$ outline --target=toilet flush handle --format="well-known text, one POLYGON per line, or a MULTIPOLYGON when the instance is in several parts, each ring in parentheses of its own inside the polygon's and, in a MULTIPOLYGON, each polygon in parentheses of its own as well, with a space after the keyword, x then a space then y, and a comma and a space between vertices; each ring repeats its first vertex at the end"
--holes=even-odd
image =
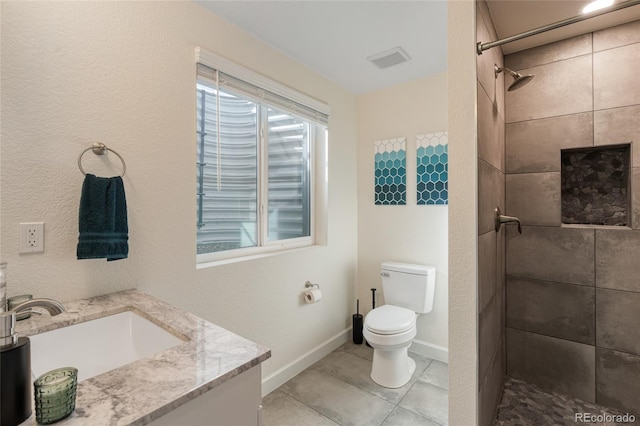
POLYGON ((390 275, 390 274, 386 272, 382 272, 380 275, 383 277, 389 277, 390 275))

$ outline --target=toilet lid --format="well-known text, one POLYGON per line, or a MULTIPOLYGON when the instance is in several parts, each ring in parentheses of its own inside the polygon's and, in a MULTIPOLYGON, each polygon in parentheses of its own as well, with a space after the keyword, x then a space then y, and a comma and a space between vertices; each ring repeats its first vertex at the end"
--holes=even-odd
POLYGON ((385 305, 371 311, 365 318, 365 327, 373 333, 385 335, 401 333, 410 329, 415 326, 416 320, 416 314, 411 310, 391 305, 385 305))

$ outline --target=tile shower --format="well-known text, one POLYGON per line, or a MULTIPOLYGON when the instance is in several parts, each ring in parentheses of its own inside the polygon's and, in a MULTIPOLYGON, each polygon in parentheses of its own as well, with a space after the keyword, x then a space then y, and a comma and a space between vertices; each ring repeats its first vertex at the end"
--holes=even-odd
MULTIPOLYGON (((479 299, 479 385, 480 425, 494 423, 497 404, 495 395, 502 392, 505 375, 533 384, 544 390, 640 415, 640 304, 640 150, 633 147, 640 139, 640 82, 636 70, 640 68, 640 21, 636 21, 505 56, 504 66, 536 77, 529 85, 505 95, 499 79, 491 86, 493 62, 501 66, 502 54, 488 51, 478 57, 479 299), (587 149, 597 161, 609 161, 600 165, 606 184, 575 191, 564 185, 580 179, 561 167, 572 162, 561 153, 569 155, 576 149, 587 149), (502 268, 501 235, 488 230, 493 209, 498 204, 506 214, 522 219, 523 234, 510 226, 506 231, 505 272, 502 268), (568 200, 567 192, 605 194, 598 202, 568 200), (630 148, 627 154, 612 152, 625 146, 630 148), (623 171, 620 164, 628 155, 628 164, 623 171)), ((494 29, 482 2, 478 4, 478 39, 489 39, 494 29)))

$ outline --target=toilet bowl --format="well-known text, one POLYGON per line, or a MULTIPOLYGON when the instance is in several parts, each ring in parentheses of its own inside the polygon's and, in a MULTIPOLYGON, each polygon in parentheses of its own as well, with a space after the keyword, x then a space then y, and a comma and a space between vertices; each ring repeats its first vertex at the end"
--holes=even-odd
POLYGON ((415 361, 408 356, 408 349, 413 339, 416 335, 416 313, 408 309, 391 305, 385 305, 371 311, 365 318, 363 334, 368 343, 374 348, 374 357, 372 365, 371 377, 373 381, 384 387, 391 388, 400 388, 409 382, 416 368, 415 361))
POLYGON ((415 363, 408 355, 408 349, 417 332, 416 325, 417 314, 428 314, 433 308, 436 268, 432 266, 387 261, 382 263, 380 273, 386 304, 370 311, 365 317, 363 329, 363 336, 374 349, 371 377, 374 382, 384 387, 391 388, 400 388, 409 382, 416 368, 415 363))

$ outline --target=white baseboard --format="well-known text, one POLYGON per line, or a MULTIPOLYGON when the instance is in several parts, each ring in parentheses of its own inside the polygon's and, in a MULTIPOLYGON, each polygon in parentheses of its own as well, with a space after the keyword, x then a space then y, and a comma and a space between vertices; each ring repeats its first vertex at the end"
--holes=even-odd
POLYGON ((409 349, 409 351, 425 356, 429 358, 443 362, 448 364, 448 349, 444 347, 436 345, 426 342, 415 339, 409 349))
POLYGON ((339 347, 347 341, 351 335, 351 326, 333 336, 273 373, 262 379, 262 396, 264 397, 283 384, 339 347))

